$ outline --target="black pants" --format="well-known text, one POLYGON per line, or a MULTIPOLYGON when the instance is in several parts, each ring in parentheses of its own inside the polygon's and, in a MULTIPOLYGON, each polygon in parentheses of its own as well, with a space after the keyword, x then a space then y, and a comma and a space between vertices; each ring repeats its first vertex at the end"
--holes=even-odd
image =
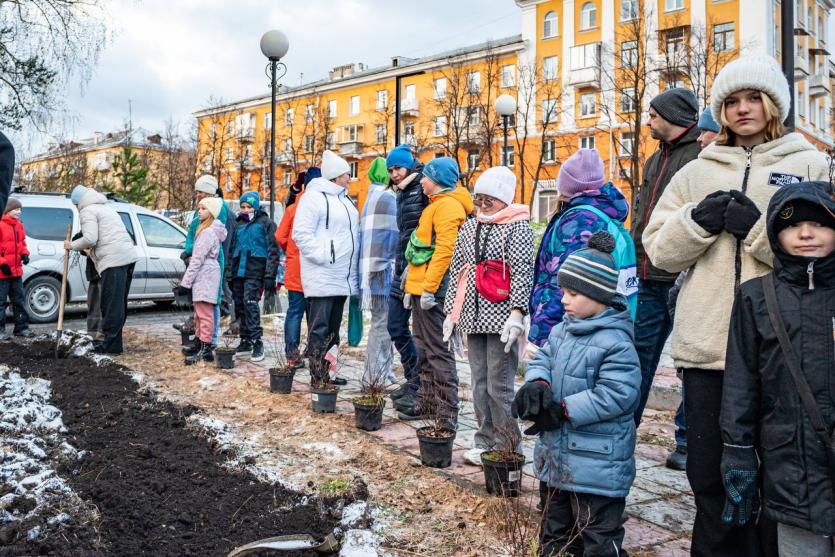
POLYGON ((126 318, 128 297, 134 268, 134 263, 122 266, 108 268, 101 273, 101 331, 104 337, 103 342, 103 350, 109 353, 119 353, 123 352, 122 331, 126 318))
POLYGON ((402 365, 404 369, 405 389, 409 394, 416 395, 420 382, 417 365, 419 354, 413 339, 409 324, 411 316, 411 310, 404 308, 402 298, 393 295, 389 297, 388 319, 387 326, 390 338, 400 355, 402 365))
POLYGON ((758 557, 764 555, 776 555, 776 524, 764 516, 760 516, 759 525, 752 522, 742 527, 727 524, 722 521, 722 513, 726 496, 720 468, 723 448, 719 421, 722 395, 723 370, 684 369, 685 407, 688 422, 687 429, 688 456, 687 461, 687 476, 694 494, 697 511, 692 534, 691 555, 695 557, 758 557))
POLYGON ((313 383, 321 382, 327 376, 329 364, 325 359, 325 355, 332 346, 339 344, 340 327, 347 296, 329 296, 327 297, 305 297, 305 304, 307 315, 308 338, 307 343, 307 353, 309 360, 309 367, 311 374, 311 379, 313 383))
POLYGON ((561 490, 551 487, 545 482, 540 482, 540 499, 543 510, 540 535, 540 557, 548 557, 560 555, 572 555, 576 557, 615 557, 628 555, 621 547, 625 533, 622 516, 625 508, 625 498, 615 498, 561 490))
POLYGON ((239 335, 242 341, 254 342, 261 340, 263 332, 260 321, 260 312, 259 303, 263 281, 249 278, 235 278, 232 282, 232 289, 235 315, 239 323, 239 335))
POLYGON ((413 336, 418 352, 417 366, 420 377, 420 383, 417 397, 418 407, 432 416, 449 420, 455 425, 457 421, 459 401, 458 392, 458 378, 454 357, 447 343, 443 342, 443 323, 446 317, 442 310, 443 300, 439 301, 438 305, 429 310, 423 310, 419 305, 417 296, 415 296, 412 311, 413 336))
POLYGON ((28 328, 28 316, 25 310, 25 301, 22 277, 13 278, 0 279, 0 332, 4 330, 6 317, 7 298, 11 302, 14 322, 14 333, 19 333, 28 328))

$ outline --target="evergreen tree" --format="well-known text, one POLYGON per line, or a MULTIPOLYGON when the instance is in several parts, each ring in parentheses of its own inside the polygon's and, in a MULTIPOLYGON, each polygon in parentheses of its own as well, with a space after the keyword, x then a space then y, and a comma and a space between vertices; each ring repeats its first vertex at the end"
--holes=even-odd
POLYGON ((115 156, 112 166, 115 182, 106 182, 102 184, 102 189, 113 192, 118 196, 133 204, 152 208, 155 200, 158 184, 148 179, 148 167, 133 150, 131 144, 127 143, 123 148, 121 153, 115 156))

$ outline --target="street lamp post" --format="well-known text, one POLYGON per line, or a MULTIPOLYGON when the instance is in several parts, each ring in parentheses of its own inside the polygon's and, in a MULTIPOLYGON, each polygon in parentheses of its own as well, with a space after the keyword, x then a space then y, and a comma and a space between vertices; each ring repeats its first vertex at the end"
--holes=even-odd
POLYGON ((274 189, 275 185, 275 150, 276 102, 276 86, 277 80, 286 73, 286 66, 279 60, 286 55, 289 48, 289 42, 285 34, 278 30, 270 30, 263 34, 260 41, 260 48, 263 54, 269 61, 268 67, 271 86, 271 121, 269 186, 270 196, 270 219, 273 220, 274 216, 275 193, 274 189), (279 67, 283 70, 281 76, 277 76, 277 71, 279 67))
MULTIPOLYGON (((504 166, 508 166, 508 155, 507 151, 508 145, 508 128, 510 116, 515 114, 517 106, 515 98, 508 94, 502 94, 495 100, 495 107, 496 113, 502 117, 503 139, 503 144, 502 161, 504 166)), ((525 204, 524 193, 524 185, 523 183, 521 194, 521 202, 525 204)))

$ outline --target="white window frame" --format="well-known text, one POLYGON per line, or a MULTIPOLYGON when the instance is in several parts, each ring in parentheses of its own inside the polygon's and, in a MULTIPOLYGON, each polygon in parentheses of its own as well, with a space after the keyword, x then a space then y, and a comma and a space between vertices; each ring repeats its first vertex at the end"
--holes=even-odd
MULTIPOLYGON (((271 129, 272 123, 272 113, 265 113, 264 120, 264 129, 267 130, 271 129)), ((214 135, 214 131, 213 129, 213 133, 214 135)))
POLYGON ((286 169, 285 168, 283 175, 283 185, 287 187, 291 186, 293 182, 293 174, 292 170, 286 169))
POLYGON ((328 118, 337 118, 337 100, 333 99, 328 101, 328 105, 327 112, 328 118))
POLYGON ((437 101, 446 97, 447 89, 447 79, 443 77, 439 78, 435 78, 433 82, 434 97, 437 101))
POLYGON ((315 135, 306 135, 304 139, 305 152, 309 153, 314 151, 315 146, 315 135))
POLYGON ((375 106, 376 111, 383 111, 387 109, 388 105, 388 91, 384 89, 376 91, 375 106))
POLYGON ((350 167, 350 176, 352 180, 356 180, 358 177, 358 163, 357 161, 353 161, 349 163, 350 167))
POLYGON ((635 88, 630 87, 628 88, 623 88, 620 92, 621 96, 620 103, 620 111, 624 113, 630 113, 635 112, 635 88))
POLYGON ((416 140, 415 131, 415 121, 407 121, 403 123, 403 136, 402 143, 414 144, 416 140))
POLYGON ((620 132, 620 158, 630 158, 632 155, 632 151, 634 147, 634 138, 635 136, 634 132, 620 132))
POLYGON ((623 22, 634 21, 638 16, 638 10, 639 4, 638 0, 621 0, 621 6, 620 21, 623 22))
POLYGON ((713 46, 714 52, 724 52, 733 51, 735 48, 735 22, 725 22, 721 23, 713 24, 713 46))
POLYGON ((543 81, 548 82, 556 81, 559 77, 559 69, 558 56, 554 55, 554 56, 545 57, 542 59, 543 77, 543 81))
POLYGON ((558 15, 555 11, 550 11, 543 16, 542 39, 550 39, 559 36, 558 23, 559 20, 558 15))
POLYGON ((447 119, 445 115, 442 115, 433 117, 433 136, 438 137, 444 136, 447 132, 447 119))
POLYGON ((513 168, 515 164, 515 150, 513 145, 509 145, 506 147, 502 146, 500 151, 501 153, 501 161, 502 165, 509 168, 513 168))
POLYGON ((665 12, 675 11, 684 9, 684 0, 665 0, 665 12))
POLYGON ((570 53, 571 58, 570 63, 570 70, 578 70, 588 68, 595 68, 600 66, 600 55, 601 43, 589 43, 572 47, 571 46, 570 53))
POLYGON ((557 99, 544 99, 542 103, 542 113, 541 117, 543 123, 552 123, 556 121, 557 115, 557 99))
POLYGON ((580 93, 580 118, 592 117, 597 114, 596 105, 596 93, 580 93))
POLYGON ((467 92, 471 94, 478 94, 481 90, 481 76, 480 71, 472 71, 467 74, 467 92))
POLYGON ((500 88, 510 88, 515 86, 515 65, 511 64, 501 66, 500 79, 500 88))
POLYGON ((477 149, 469 149, 467 153, 467 165, 468 171, 472 171, 477 170, 478 166, 480 162, 480 151, 477 149))
POLYGON ((285 117, 284 119, 285 127, 292 127, 294 123, 294 110, 293 108, 289 108, 285 110, 285 117))
MULTIPOLYGON (((290 153, 288 152, 292 152, 293 148, 292 143, 292 138, 286 138, 284 141, 284 151, 290 153)), ((269 149, 269 142, 265 142, 266 146, 267 144, 267 149, 269 149)))
POLYGON ((350 96, 349 105, 349 115, 354 116, 359 115, 360 111, 360 98, 358 95, 350 96))
POLYGON ((542 162, 556 162, 556 141, 552 139, 542 141, 542 149, 541 158, 542 162))
POLYGON ((305 110, 305 118, 306 122, 310 123, 314 120, 315 108, 315 106, 311 103, 306 105, 305 110))
POLYGON ((336 132, 327 132, 325 139, 325 149, 333 150, 336 146, 336 132))
POLYGON ((638 56, 638 45, 637 41, 626 41, 621 44, 620 58, 622 67, 629 68, 635 67, 638 56))
POLYGON ((597 7, 595 3, 591 1, 583 3, 580 12, 580 31, 590 30, 597 27, 597 7))
POLYGON ((375 130, 375 138, 376 144, 385 144, 387 141, 387 135, 386 124, 377 124, 375 130))
POLYGON ((481 115, 480 106, 469 106, 465 108, 466 112, 466 120, 468 128, 475 128, 479 126, 481 121, 481 115))
POLYGON ((581 136, 579 139, 579 145, 581 149, 595 149, 595 135, 590 135, 588 136, 581 136))
POLYGON ((416 99, 416 84, 409 84, 404 86, 404 99, 416 99))

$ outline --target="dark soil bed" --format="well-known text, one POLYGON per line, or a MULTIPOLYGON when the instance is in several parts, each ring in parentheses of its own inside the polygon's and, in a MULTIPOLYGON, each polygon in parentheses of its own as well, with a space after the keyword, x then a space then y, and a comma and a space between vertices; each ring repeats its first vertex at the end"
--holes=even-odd
POLYGON ((186 425, 185 417, 196 411, 156 400, 152 395, 137 390, 137 384, 116 365, 97 366, 85 358, 54 360, 52 345, 44 343, 28 346, 0 343, 0 361, 21 370, 23 376, 37 376, 52 381, 52 403, 60 409, 68 429, 67 442, 88 454, 70 470, 59 470, 78 495, 99 510, 100 520, 83 524, 73 521, 58 526, 44 527, 40 539, 28 543, 23 535, 12 535, 0 541, 0 555, 76 555, 149 556, 224 555, 236 546, 262 538, 285 534, 308 533, 319 539, 333 530, 337 520, 321 515, 315 502, 301 505, 302 495, 279 486, 262 483, 247 472, 234 472, 221 466, 227 458, 186 425))

